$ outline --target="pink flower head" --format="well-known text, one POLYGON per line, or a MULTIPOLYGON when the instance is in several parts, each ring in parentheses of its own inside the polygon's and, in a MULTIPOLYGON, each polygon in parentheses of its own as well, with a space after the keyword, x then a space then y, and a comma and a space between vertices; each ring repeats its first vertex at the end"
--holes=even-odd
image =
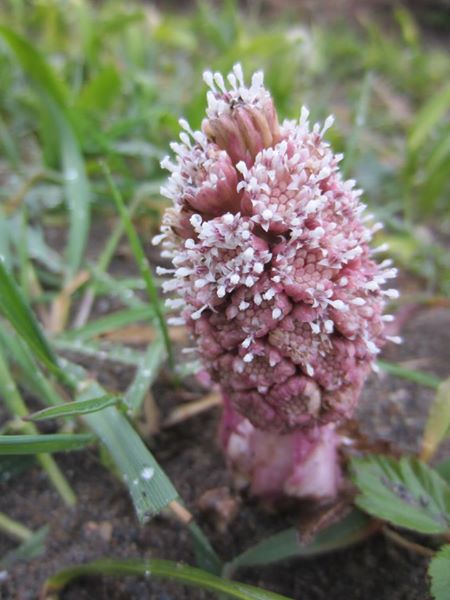
POLYGON ((250 421, 235 411, 230 403, 225 398, 225 405, 220 434, 222 444, 229 467, 234 475, 237 485, 243 488, 249 487, 252 494, 273 500, 283 497, 322 499, 331 499, 338 493, 342 479, 338 454, 339 438, 332 424, 305 430, 301 430, 282 435, 268 432, 255 428, 250 421))
POLYGON ((310 125, 308 111, 303 107, 299 120, 279 123, 269 92, 264 88, 262 74, 254 74, 250 87, 245 86, 240 66, 236 66, 228 77, 229 90, 220 74, 205 74, 209 86, 207 116, 201 131, 192 131, 184 120, 180 144, 173 145, 176 161, 162 161, 171 172, 168 185, 161 190, 173 202, 158 239, 163 241, 164 255, 172 260, 173 268, 159 271, 173 275, 163 288, 176 294, 167 305, 181 310, 181 316, 192 333, 205 368, 221 388, 251 432, 250 440, 259 440, 257 428, 290 445, 295 440, 318 440, 335 430, 329 425, 352 416, 365 380, 386 338, 385 322, 392 317, 383 315, 386 299, 398 296, 396 290, 383 288, 395 274, 388 260, 378 264, 369 243, 379 225, 369 227, 355 182, 344 180, 339 170, 340 155, 335 155, 324 137, 333 120, 328 117, 324 126, 310 125))

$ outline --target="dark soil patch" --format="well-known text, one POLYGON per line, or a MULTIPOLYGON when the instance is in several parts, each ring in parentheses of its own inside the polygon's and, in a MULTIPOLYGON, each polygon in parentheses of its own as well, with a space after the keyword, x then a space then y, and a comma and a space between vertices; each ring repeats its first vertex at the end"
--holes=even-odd
MULTIPOLYGON (((72 510, 66 509, 48 484, 45 475, 36 467, 0 487, 0 510, 33 529, 49 523, 51 527, 44 556, 14 565, 0 584, 0 597, 4 600, 36 598, 44 579, 63 567, 103 557, 155 557, 194 562, 190 541, 186 532, 167 515, 161 515, 144 527, 138 527, 127 493, 122 486, 101 464, 96 451, 90 450, 56 457, 78 495, 78 506, 72 510)), ((365 543, 324 557, 306 560, 293 560, 267 568, 249 569, 238 573, 241 580, 273 590, 299 600, 422 600, 428 597, 427 560, 395 546, 378 534, 365 543)), ((276 516, 269 514, 250 501, 244 499, 239 514, 224 534, 220 532, 197 510, 197 499, 208 489, 231 485, 217 443, 217 409, 157 435, 151 444, 157 458, 165 468, 188 505, 195 513, 220 555, 227 559, 269 534, 291 525, 294 521, 293 515, 276 516)), ((433 396, 433 391, 402 380, 383 376, 372 378, 366 387, 359 411, 363 428, 371 437, 389 439, 406 451, 417 450, 426 413, 433 396)), ((400 348, 390 348, 386 357, 398 361, 415 361, 407 364, 445 377, 450 363, 450 311, 446 309, 427 309, 411 317, 404 330, 405 343, 400 348)), ((212 595, 155 580, 91 578, 75 582, 63 594, 64 600, 142 600, 149 599, 172 600, 208 598, 212 595)), ((162 376, 153 389, 162 409, 177 402, 177 393, 162 376)), ((0 536, 0 556, 14 545, 0 536)), ((114 372, 109 379, 120 378, 120 373, 114 372)))

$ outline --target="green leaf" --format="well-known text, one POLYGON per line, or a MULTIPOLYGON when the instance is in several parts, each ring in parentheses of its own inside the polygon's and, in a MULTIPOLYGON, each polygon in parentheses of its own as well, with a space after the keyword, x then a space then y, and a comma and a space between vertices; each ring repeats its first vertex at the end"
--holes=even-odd
POLYGON ((294 557, 305 557, 321 555, 356 543, 367 537, 372 521, 360 511, 354 510, 341 521, 318 533, 312 542, 306 544, 302 543, 298 530, 294 528, 287 529, 265 539, 236 557, 225 566, 225 573, 228 575, 234 572, 237 568, 245 566, 257 566, 269 564, 294 557))
POLYGON ((450 591, 450 545, 444 545, 439 551, 433 559, 431 560, 428 571, 432 581, 431 586, 431 591, 435 600, 448 600, 450 591))
POLYGON ((0 25, 0 33, 13 51, 26 74, 30 77, 40 96, 43 110, 46 114, 47 119, 54 125, 54 130, 58 137, 60 155, 63 172, 65 192, 69 210, 70 222, 69 238, 67 251, 70 270, 68 274, 68 279, 72 278, 79 269, 84 253, 90 221, 90 186, 87 178, 83 159, 67 108, 67 91, 60 80, 56 76, 41 54, 26 40, 7 27, 0 25))
POLYGON ((448 434, 450 426, 450 378, 441 383, 438 389, 433 403, 430 409, 427 422, 425 428, 422 443, 421 459, 427 462, 432 457, 440 443, 443 441, 448 434))
POLYGON ((46 525, 37 531, 28 539, 19 546, 5 555, 0 560, 0 568, 5 569, 9 568, 14 564, 20 561, 21 562, 34 559, 42 555, 45 551, 45 542, 50 528, 46 525))
POLYGON ((89 434, 42 434, 40 435, 0 435, 0 455, 14 455, 33 454, 50 453, 75 450, 80 449, 94 442, 95 438, 89 434))
POLYGON ((439 378, 427 373, 415 370, 414 371, 406 368, 400 365, 382 360, 378 360, 377 363, 382 370, 394 376, 404 379, 412 381, 419 384, 433 389, 437 389, 441 382, 439 378))
POLYGON ((447 533, 450 529, 450 486, 432 469, 415 458, 403 457, 399 460, 379 455, 370 455, 363 458, 353 458, 351 462, 353 480, 360 492, 355 501, 359 508, 378 518, 391 522, 395 525, 427 534, 447 533))
POLYGON ((54 594, 62 591, 65 586, 76 578, 90 575, 135 576, 161 578, 179 582, 196 589, 204 589, 217 594, 222 594, 226 597, 239 600, 289 600, 287 597, 248 585, 223 579, 199 569, 170 561, 151 559, 141 559, 119 560, 104 559, 63 570, 47 580, 43 598, 55 598, 54 594))
POLYGON ((96 397, 92 399, 82 400, 78 400, 58 406, 47 408, 27 416, 27 420, 38 421, 54 418, 83 415, 98 412, 110 406, 117 405, 120 400, 120 397, 116 395, 107 394, 105 395, 96 397))

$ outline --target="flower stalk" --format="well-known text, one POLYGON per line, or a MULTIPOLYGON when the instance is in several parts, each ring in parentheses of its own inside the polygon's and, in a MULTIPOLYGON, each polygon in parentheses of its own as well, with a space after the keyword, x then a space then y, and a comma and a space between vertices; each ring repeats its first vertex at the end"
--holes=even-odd
POLYGON ((171 144, 176 158, 161 162, 171 175, 161 192, 172 201, 155 242, 163 245, 162 257, 170 260, 171 268, 160 268, 158 273, 172 275, 163 288, 172 295, 166 305, 181 312, 175 323, 185 323, 193 335, 199 355, 211 379, 220 385, 225 404, 221 428, 222 444, 229 464, 238 479, 259 496, 334 497, 341 483, 336 426, 353 415, 362 387, 385 341, 401 341, 388 335, 384 324, 393 318, 383 313, 387 301, 398 296, 397 291, 384 285, 397 274, 389 259, 379 263, 370 244, 381 223, 372 224, 353 180, 344 180, 339 167, 342 155, 334 154, 324 136, 334 120, 330 116, 323 125, 309 123, 309 111, 303 106, 298 120, 279 122, 272 98, 264 86, 262 73, 253 74, 250 86, 245 85, 241 67, 236 65, 225 81, 221 74, 204 73, 208 87, 206 116, 201 131, 193 131, 185 120, 181 120, 180 143, 171 144))

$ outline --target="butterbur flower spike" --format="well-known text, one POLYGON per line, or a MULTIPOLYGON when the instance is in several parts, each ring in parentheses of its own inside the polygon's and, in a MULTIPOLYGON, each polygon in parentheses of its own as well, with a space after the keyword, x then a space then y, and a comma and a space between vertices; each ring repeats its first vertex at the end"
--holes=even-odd
POLYGON ((389 261, 378 263, 369 243, 380 224, 369 226, 355 181, 343 179, 338 166, 342 156, 334 153, 323 137, 333 121, 330 116, 323 125, 310 125, 308 109, 302 108, 299 120, 279 123, 272 99, 264 86, 262 73, 255 74, 247 88, 238 64, 225 80, 220 74, 207 72, 204 78, 209 87, 207 114, 200 131, 193 131, 183 119, 179 143, 171 144, 176 158, 161 163, 172 173, 162 191, 174 204, 167 212, 157 242, 163 242, 163 256, 171 259, 173 268, 159 271, 173 276, 164 285, 164 290, 177 296, 168 305, 180 307, 181 317, 195 338, 199 355, 212 380, 220 385, 228 404, 223 420, 237 423, 238 431, 226 424, 227 436, 222 436, 225 451, 235 472, 244 473, 254 492, 264 495, 269 488, 259 480, 270 471, 270 456, 286 455, 283 485, 277 483, 278 491, 288 495, 333 496, 339 484, 335 426, 353 415, 363 384, 383 344, 389 339, 384 326, 390 317, 383 314, 387 300, 397 296, 396 290, 384 286, 396 273, 389 261), (333 468, 319 471, 331 481, 325 486, 321 475, 310 488, 306 483, 318 459, 333 464, 333 468), (267 453, 263 444, 279 446, 277 452, 267 453), (267 466, 261 468, 257 458, 244 457, 251 452, 267 466))

